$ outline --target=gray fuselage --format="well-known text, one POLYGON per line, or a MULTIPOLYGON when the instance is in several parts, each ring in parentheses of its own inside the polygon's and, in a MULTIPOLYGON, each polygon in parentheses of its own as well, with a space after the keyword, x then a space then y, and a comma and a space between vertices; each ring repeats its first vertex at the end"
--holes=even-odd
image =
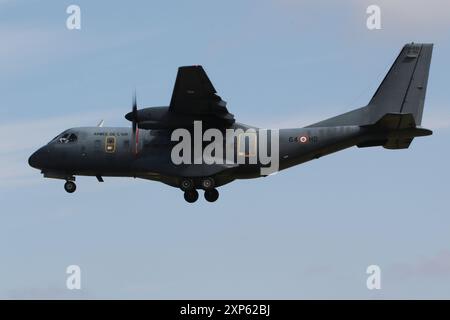
MULTIPOLYGON (((66 179, 74 175, 134 177, 160 181, 175 187, 179 186, 180 179, 187 177, 194 179, 205 177, 211 177, 215 179, 217 187, 238 179, 256 178, 262 176, 260 168, 265 166, 259 162, 251 165, 249 159, 243 163, 237 163, 237 158, 224 164, 208 164, 204 163, 174 164, 171 157, 172 149, 179 141, 171 141, 171 131, 165 130, 139 130, 136 144, 130 128, 122 127, 80 127, 67 130, 34 153, 30 158, 29 162, 33 167, 41 169, 44 176, 48 177, 66 179), (70 141, 61 142, 61 137, 72 137, 76 137, 70 141)), ((279 171, 301 163, 356 145, 368 137, 364 129, 357 126, 340 126, 336 127, 321 127, 286 129, 279 129, 279 171)), ((245 130, 254 129, 259 138, 262 130, 237 123, 231 128, 245 130)), ((241 147, 237 141, 234 148, 235 156, 239 153, 241 147)), ((257 143, 255 153, 259 154, 259 146, 257 143)))

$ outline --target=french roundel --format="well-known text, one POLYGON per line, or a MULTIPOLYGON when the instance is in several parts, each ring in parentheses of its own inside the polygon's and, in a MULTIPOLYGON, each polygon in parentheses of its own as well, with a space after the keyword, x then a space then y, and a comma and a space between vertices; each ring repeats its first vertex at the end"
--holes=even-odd
POLYGON ((299 138, 299 142, 302 143, 307 143, 308 141, 308 137, 306 136, 300 136, 299 138))

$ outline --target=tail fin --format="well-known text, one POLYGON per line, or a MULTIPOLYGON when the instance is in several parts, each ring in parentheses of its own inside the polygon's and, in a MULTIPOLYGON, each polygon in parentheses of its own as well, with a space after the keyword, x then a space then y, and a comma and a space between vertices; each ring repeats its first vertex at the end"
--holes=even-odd
POLYGON ((369 103, 369 108, 371 108, 371 115, 370 117, 372 121, 377 121, 387 113, 411 113, 414 117, 416 125, 420 125, 421 123, 428 78, 433 46, 432 44, 416 44, 412 43, 404 46, 398 57, 394 63, 369 103))
POLYGON ((412 43, 404 46, 397 58, 367 106, 360 108, 314 124, 308 127, 357 125, 366 126, 375 124, 388 113, 412 114, 416 126, 421 124, 429 71, 433 46, 432 44, 418 44, 412 43))

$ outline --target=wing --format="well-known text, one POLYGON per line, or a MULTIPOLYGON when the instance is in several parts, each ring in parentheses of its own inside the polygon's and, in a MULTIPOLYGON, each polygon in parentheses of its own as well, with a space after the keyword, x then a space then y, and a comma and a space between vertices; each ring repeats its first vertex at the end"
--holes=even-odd
POLYGON ((226 108, 226 104, 217 93, 215 89, 204 70, 201 66, 187 66, 179 68, 169 108, 170 112, 181 113, 196 116, 196 119, 208 122, 217 122, 223 125, 230 125, 235 122, 234 117, 226 108))

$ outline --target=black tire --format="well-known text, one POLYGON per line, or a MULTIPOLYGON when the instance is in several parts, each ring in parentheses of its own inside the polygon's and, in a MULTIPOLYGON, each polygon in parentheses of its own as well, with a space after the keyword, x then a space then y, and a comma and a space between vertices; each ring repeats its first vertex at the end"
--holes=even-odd
POLYGON ((193 189, 194 185, 193 181, 190 179, 183 179, 180 184, 180 188, 184 191, 187 191, 193 189))
POLYGON ((219 194, 218 190, 214 188, 215 189, 206 190, 204 194, 205 199, 209 202, 214 202, 219 198, 219 194))
POLYGON ((213 189, 215 186, 215 182, 213 178, 209 177, 202 179, 201 184, 202 188, 205 190, 213 189))
POLYGON ((184 198, 187 202, 192 203, 196 202, 198 199, 199 195, 197 191, 198 190, 192 189, 194 190, 189 190, 184 193, 184 198))
POLYGON ((64 188, 66 192, 71 193, 75 192, 76 188, 76 184, 72 181, 68 181, 64 184, 64 188))

